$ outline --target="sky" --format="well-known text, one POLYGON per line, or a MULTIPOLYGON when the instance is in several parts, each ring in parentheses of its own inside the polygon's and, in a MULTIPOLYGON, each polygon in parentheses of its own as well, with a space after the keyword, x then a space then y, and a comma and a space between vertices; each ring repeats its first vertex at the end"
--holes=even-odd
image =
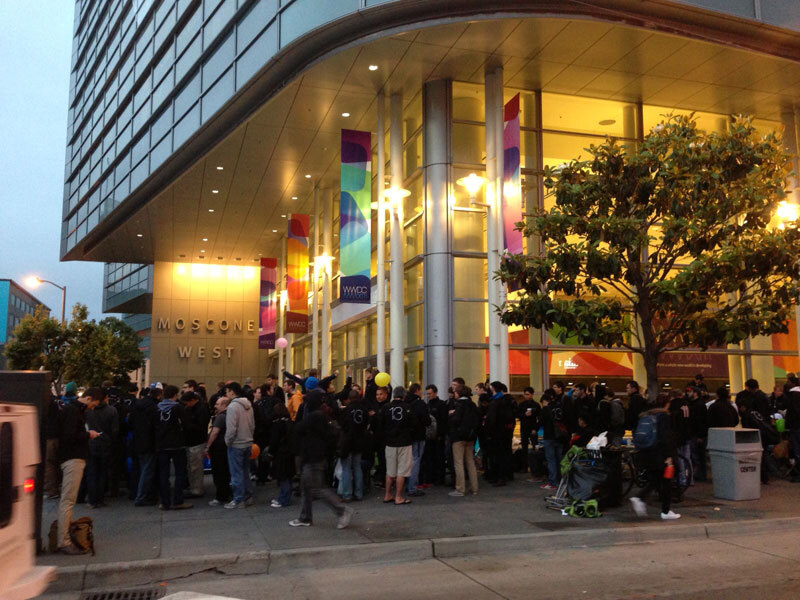
MULTIPOLYGON (((88 305, 91 318, 102 319, 102 263, 76 261, 60 262, 60 242, 70 70, 74 6, 73 0, 0 0, 0 183, 0 278, 9 278, 24 286, 25 277, 34 274, 67 287, 67 314, 77 301, 88 305)), ((62 292, 51 285, 42 285, 32 293, 58 316, 62 292)))

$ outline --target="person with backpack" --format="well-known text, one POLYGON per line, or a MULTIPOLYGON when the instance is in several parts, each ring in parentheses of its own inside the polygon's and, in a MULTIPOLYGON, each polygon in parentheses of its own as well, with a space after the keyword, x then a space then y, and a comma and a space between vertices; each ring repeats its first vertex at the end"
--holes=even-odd
POLYGON ((731 402, 728 390, 724 385, 716 390, 717 398, 708 406, 708 424, 709 428, 713 428, 736 427, 739 423, 739 415, 736 406, 731 402))
POLYGON ((244 396, 241 386, 236 382, 229 382, 226 386, 226 395, 230 400, 226 416, 226 426, 225 439, 234 498, 223 507, 227 509, 246 508, 254 503, 254 487, 250 477, 250 464, 255 426, 254 412, 250 401, 244 396))
POLYGON ((634 445, 639 453, 640 467, 646 470, 647 483, 636 496, 630 498, 631 506, 638 517, 647 517, 646 497, 653 491, 658 491, 661 507, 661 520, 677 520, 681 515, 672 511, 670 507, 672 492, 671 487, 674 470, 674 448, 670 413, 664 408, 657 408, 645 412, 640 418, 634 430, 634 445))
POLYGON ((231 400, 226 396, 221 396, 216 400, 215 407, 216 412, 205 449, 205 454, 209 459, 211 463, 212 478, 215 488, 215 497, 209 502, 209 506, 221 506, 231 501, 233 496, 231 485, 231 478, 225 441, 227 409, 231 400))
POLYGON ((448 429, 449 435, 452 442, 453 464, 455 475, 455 489, 447 495, 454 497, 464 497, 466 493, 465 468, 469 477, 470 489, 471 494, 477 495, 479 486, 477 472, 474 457, 474 449, 480 423, 480 417, 478 409, 471 398, 471 390, 463 384, 458 384, 456 393, 458 397, 453 408, 449 410, 448 429))
POLYGON ((491 454, 494 459, 490 469, 490 476, 486 478, 498 487, 506 485, 507 481, 513 480, 513 454, 512 449, 513 433, 516 422, 515 413, 515 403, 513 399, 507 392, 507 387, 499 381, 495 381, 490 384, 492 393, 486 419, 487 442, 492 447, 491 454))
POLYGON ((765 393, 759 389, 759 382, 754 379, 750 379, 745 382, 745 390, 737 394, 736 401, 741 417, 742 427, 755 429, 759 431, 762 447, 761 470, 761 484, 769 484, 769 461, 770 447, 780 442, 780 436, 772 420, 772 416, 769 409, 769 400, 765 393))
POLYGON ((542 409, 540 417, 543 433, 541 443, 544 450, 548 473, 546 481, 541 485, 541 489, 550 490, 556 489, 561 479, 560 466, 566 444, 569 440, 569 435, 565 421, 565 416, 558 395, 542 397, 542 409))
POLYGON ((85 418, 87 411, 93 410, 100 402, 105 395, 105 391, 98 387, 88 388, 82 397, 71 397, 63 403, 58 422, 60 464, 62 475, 61 493, 58 508, 57 542, 59 551, 65 554, 73 555, 84 554, 85 550, 74 545, 70 536, 70 526, 72 522, 73 511, 89 452, 89 441, 101 435, 97 431, 87 428, 85 418))
POLYGON ((693 470, 691 456, 692 424, 690 418, 690 411, 687 397, 676 390, 671 393, 668 408, 675 447, 676 461, 675 469, 678 475, 678 485, 681 491, 693 484, 693 470))
POLYGON ((368 448, 367 428, 368 424, 368 413, 359 390, 351 389, 345 407, 339 415, 339 425, 341 429, 341 436, 339 454, 342 474, 340 479, 338 492, 344 502, 349 502, 354 499, 358 501, 362 500, 364 493, 363 471, 361 465, 361 458, 368 448))
POLYGON ((605 431, 610 445, 615 446, 621 446, 625 431, 626 416, 624 407, 621 401, 609 387, 603 390, 604 395, 598 404, 595 429, 601 433, 605 431))
POLYGON ((648 409, 648 401, 640 394, 640 386, 638 382, 632 380, 627 382, 626 387, 626 393, 628 397, 628 403, 626 411, 625 429, 633 431, 637 425, 640 414, 648 409))
POLYGON ((301 473, 300 479, 301 497, 301 511, 299 517, 288 524, 293 527, 307 527, 313 524, 312 506, 314 497, 320 497, 338 516, 337 529, 345 529, 352 519, 353 510, 342 502, 334 491, 324 482, 327 460, 336 444, 336 431, 322 411, 323 393, 322 389, 312 389, 305 397, 305 406, 303 420, 294 424, 294 432, 300 451, 301 473))
POLYGON ((406 399, 413 416, 412 423, 412 452, 413 462, 411 472, 406 483, 408 496, 416 497, 424 496, 424 493, 418 486, 423 455, 426 444, 427 429, 432 423, 428 407, 420 395, 421 387, 419 383, 414 383, 409 386, 406 399))
POLYGON ((157 406, 158 412, 155 431, 155 442, 158 458, 159 491, 161 502, 159 506, 161 510, 176 510, 192 508, 194 505, 184 502, 184 490, 188 484, 184 430, 185 418, 183 406, 178 402, 179 389, 173 385, 168 385, 164 387, 164 398, 157 406), (170 481, 171 465, 175 472, 174 493, 171 489, 170 481))

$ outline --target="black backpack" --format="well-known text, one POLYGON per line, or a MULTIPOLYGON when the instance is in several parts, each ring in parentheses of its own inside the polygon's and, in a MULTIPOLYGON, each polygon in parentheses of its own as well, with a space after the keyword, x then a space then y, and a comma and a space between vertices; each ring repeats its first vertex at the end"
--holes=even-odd
POLYGON ((459 430, 459 436, 468 441, 477 439, 477 435, 480 422, 480 414, 477 406, 471 400, 467 400, 461 424, 459 430))

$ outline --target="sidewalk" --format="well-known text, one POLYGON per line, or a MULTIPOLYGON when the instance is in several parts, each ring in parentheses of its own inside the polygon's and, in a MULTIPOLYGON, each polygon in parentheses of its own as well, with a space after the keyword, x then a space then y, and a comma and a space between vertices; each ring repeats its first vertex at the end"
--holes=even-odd
MULTIPOLYGON (((166 559, 188 569, 196 562, 197 570, 214 568, 215 558, 236 562, 243 557, 267 557, 278 552, 287 560, 305 561, 296 550, 308 548, 308 554, 330 553, 340 547, 343 553, 354 552, 359 545, 396 542, 398 551, 413 549, 412 541, 473 538, 476 547, 487 548, 486 536, 491 536, 490 547, 502 546, 502 536, 579 531, 588 544, 605 529, 612 538, 622 530, 637 528, 652 532, 678 525, 703 531, 705 525, 728 523, 735 531, 736 522, 797 517, 800 485, 778 480, 763 488, 761 500, 736 502, 713 499, 712 483, 699 483, 687 491, 684 501, 673 508, 684 517, 673 523, 662 523, 653 498, 649 519, 636 519, 628 505, 606 511, 600 519, 583 519, 564 516, 543 506, 547 492, 523 475, 504 488, 484 486, 477 497, 451 498, 446 494, 451 488, 433 488, 409 505, 382 504, 382 490, 374 489, 362 501, 349 504, 356 512, 350 528, 337 531, 335 514, 321 502, 315 502, 314 527, 292 528, 287 523, 298 515, 299 505, 273 510, 267 505, 275 493, 275 483, 256 488, 256 504, 248 509, 227 510, 206 505, 211 496, 193 501, 194 509, 164 512, 152 507, 135 507, 126 499, 110 499, 110 506, 94 510, 82 505, 76 507, 75 518, 86 515, 93 517, 97 555, 70 556, 44 553, 37 563, 57 566, 64 578, 89 570, 107 574, 133 566, 116 564, 166 559)), ((45 532, 56 515, 57 501, 46 501, 43 521, 45 532)), ((369 552, 391 552, 392 545, 369 546, 369 552)), ((637 541, 633 530, 625 537, 625 541, 637 541)), ((207 490, 211 489, 210 476, 207 476, 207 490)), ((551 543, 556 543, 552 536, 544 536, 551 543)))

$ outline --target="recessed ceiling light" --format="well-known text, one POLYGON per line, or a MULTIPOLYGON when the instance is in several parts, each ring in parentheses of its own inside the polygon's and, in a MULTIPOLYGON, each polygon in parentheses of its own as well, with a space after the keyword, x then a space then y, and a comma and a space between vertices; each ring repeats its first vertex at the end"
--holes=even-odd
POLYGON ((344 112, 340 114, 342 115, 341 116, 346 118, 351 116, 349 112, 344 112))
POLYGON ((338 237, 338 234, 334 233, 333 236, 334 237, 338 237))
POLYGON ((311 177, 311 175, 309 174, 305 174, 305 176, 303 176, 307 179, 310 179, 311 177))
POLYGON ((291 198, 292 200, 296 200, 299 198, 296 196, 292 196, 291 198))
POLYGON ((214 211, 214 209, 208 209, 208 212, 213 213, 214 211))
POLYGON ((240 261, 242 260, 241 257, 236 257, 235 259, 236 261, 240 261))
POLYGON ((208 240, 208 238, 202 238, 202 241, 207 242, 208 240))
POLYGON ((179 258, 185 258, 186 255, 184 254, 179 254, 179 258))
POLYGON ((222 166, 217 166, 216 169, 219 171, 221 171, 225 168, 222 166))
POLYGON ((287 215, 286 214, 282 214, 281 216, 282 218, 286 218, 287 215))
POLYGON ((273 229, 272 231, 273 233, 277 233, 278 230, 277 229, 273 229))
POLYGON ((210 191, 213 193, 211 194, 218 194, 219 192, 219 190, 214 189, 210 191))
POLYGON ((217 259, 219 260, 223 260, 223 257, 222 256, 218 256, 217 259))
POLYGON ((139 238, 143 237, 143 234, 139 233, 140 234, 136 234, 138 238, 139 236, 139 238))
POLYGON ((206 258, 202 255, 199 255, 198 257, 199 259, 203 259, 206 258))
POLYGON ((258 253, 258 256, 262 256, 262 253, 258 253))
POLYGON ((201 249, 200 251, 201 253, 205 253, 206 251, 205 249, 201 249))
POLYGON ((369 67, 368 67, 370 71, 375 71, 379 69, 378 65, 374 65, 369 65, 369 67))

